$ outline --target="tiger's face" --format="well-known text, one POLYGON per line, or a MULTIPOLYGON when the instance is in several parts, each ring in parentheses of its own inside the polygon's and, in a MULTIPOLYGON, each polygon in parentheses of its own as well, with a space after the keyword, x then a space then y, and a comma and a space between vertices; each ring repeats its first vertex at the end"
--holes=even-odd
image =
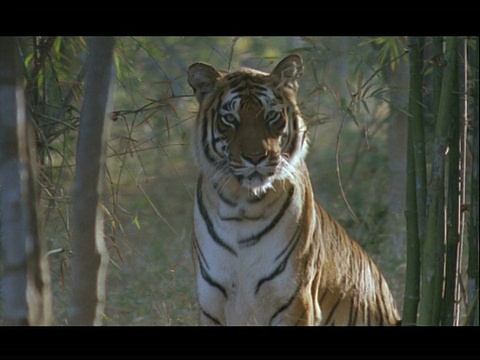
POLYGON ((219 154, 223 155, 227 169, 244 187, 255 191, 268 188, 281 171, 282 157, 282 142, 286 137, 286 127, 288 119, 287 108, 280 98, 267 86, 263 86, 254 92, 247 90, 241 92, 236 89, 229 90, 222 99, 215 125, 217 132, 219 154))
POLYGON ((284 59, 270 74, 248 69, 242 69, 229 74, 222 74, 208 64, 196 63, 190 66, 188 78, 200 105, 196 132, 195 151, 201 167, 215 181, 236 181, 243 187, 258 195, 268 190, 276 180, 288 178, 292 172, 291 168, 299 158, 304 156, 305 125, 300 117, 296 102, 297 80, 300 76, 303 68, 300 58, 294 54, 284 59))

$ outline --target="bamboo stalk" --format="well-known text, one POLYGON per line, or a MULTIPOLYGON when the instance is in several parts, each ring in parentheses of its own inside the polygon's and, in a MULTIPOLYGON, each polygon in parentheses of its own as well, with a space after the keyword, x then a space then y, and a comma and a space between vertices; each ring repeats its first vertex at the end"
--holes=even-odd
MULTIPOLYGON (((447 169, 448 177, 446 186, 448 194, 445 213, 446 217, 445 226, 446 237, 445 246, 445 280, 444 291, 441 314, 441 321, 442 325, 453 325, 456 311, 455 293, 457 286, 457 276, 460 270, 457 266, 457 257, 462 255, 458 253, 458 247, 460 239, 461 214, 460 187, 460 181, 461 177, 460 170, 460 100, 459 95, 453 95, 452 106, 452 121, 451 134, 447 158, 448 170, 447 169)), ((459 93, 458 65, 455 69, 455 78, 452 91, 455 94, 459 93)))
POLYGON ((446 154, 448 145, 452 111, 452 103, 455 95, 453 92, 457 62, 458 38, 448 36, 446 50, 447 62, 442 82, 439 111, 436 123, 431 176, 428 190, 427 207, 427 232, 422 254, 422 282, 419 321, 420 325, 438 325, 440 321, 444 265, 444 211, 445 199, 444 190, 446 154))
POLYGON ((435 120, 437 118, 440 100, 441 86, 443 74, 444 61, 443 56, 443 37, 437 36, 433 38, 434 64, 433 68, 432 85, 432 94, 433 114, 435 120))
POLYGON ((469 248, 467 273, 468 275, 468 307, 472 310, 472 314, 467 323, 472 326, 479 326, 479 303, 478 299, 479 279, 479 260, 478 256, 479 252, 479 145, 480 147, 479 138, 480 127, 479 124, 479 105, 478 101, 479 93, 479 66, 478 62, 479 52, 479 39, 475 38, 474 51, 475 55, 472 57, 471 66, 473 70, 473 95, 472 99, 473 103, 473 136, 472 157, 471 190, 471 197, 470 201, 471 205, 470 214, 470 227, 468 237, 469 248))
POLYGON ((408 128, 407 167, 406 202, 405 216, 406 218, 407 238, 407 264, 402 325, 414 325, 417 321, 417 313, 419 300, 420 280, 420 252, 419 229, 419 219, 417 199, 417 177, 414 144, 414 131, 420 131, 417 135, 417 141, 421 140, 423 133, 423 110, 421 104, 422 93, 421 92, 422 83, 421 70, 421 54, 420 46, 422 42, 419 38, 412 38, 409 54, 410 62, 409 119, 408 128))
POLYGON ((414 157, 416 194, 418 225, 418 236, 421 250, 425 241, 426 231, 426 210, 427 188, 427 173, 425 143, 425 130, 423 112, 423 98, 422 94, 423 76, 422 72, 423 62, 423 51, 424 41, 423 37, 412 37, 410 45, 411 87, 410 86, 409 110, 412 117, 411 119, 414 157))
POLYGON ((417 206, 415 184, 415 166, 414 162, 412 126, 409 126, 407 157, 407 175, 406 198, 406 207, 405 211, 407 238, 407 253, 406 276, 404 299, 404 304, 402 320, 402 325, 415 325, 417 321, 417 314, 419 301, 420 281, 420 247, 418 235, 418 221, 417 206))

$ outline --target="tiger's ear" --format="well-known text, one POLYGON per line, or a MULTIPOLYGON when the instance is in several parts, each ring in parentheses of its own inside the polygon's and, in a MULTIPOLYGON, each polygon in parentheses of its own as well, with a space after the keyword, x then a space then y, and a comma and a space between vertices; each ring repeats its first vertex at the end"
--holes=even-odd
POLYGON ((279 82, 279 86, 286 86, 291 88, 296 92, 298 88, 297 78, 298 80, 303 74, 303 63, 302 59, 299 55, 293 54, 286 57, 278 63, 274 69, 270 74, 278 78, 279 82))
POLYGON ((197 62, 189 66, 188 71, 188 83, 193 89, 198 102, 201 102, 204 96, 212 91, 217 80, 222 77, 221 73, 217 71, 214 67, 208 64, 200 62, 197 62))

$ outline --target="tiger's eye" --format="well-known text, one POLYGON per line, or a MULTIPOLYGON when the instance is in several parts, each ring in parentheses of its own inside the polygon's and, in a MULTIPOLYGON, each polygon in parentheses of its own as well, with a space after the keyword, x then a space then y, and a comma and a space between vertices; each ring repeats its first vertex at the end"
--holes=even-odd
POLYGON ((222 120, 223 119, 225 123, 234 125, 237 121, 236 117, 232 114, 231 113, 227 113, 222 116, 222 120))
POLYGON ((268 122, 273 122, 277 120, 280 114, 280 113, 276 111, 271 110, 269 111, 268 111, 265 117, 265 120, 268 122))

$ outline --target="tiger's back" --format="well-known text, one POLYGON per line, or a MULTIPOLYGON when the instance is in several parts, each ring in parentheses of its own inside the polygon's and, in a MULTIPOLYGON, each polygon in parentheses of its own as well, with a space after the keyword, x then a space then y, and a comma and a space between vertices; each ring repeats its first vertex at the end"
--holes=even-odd
POLYGON ((197 280, 197 294, 203 324, 263 325, 372 324, 395 324, 399 319, 393 298, 384 279, 373 262, 363 250, 327 212, 315 203, 305 160, 307 150, 306 127, 296 103, 297 80, 302 74, 303 66, 299 56, 291 55, 280 62, 270 74, 244 68, 229 74, 222 74, 208 64, 196 63, 189 68, 189 81, 200 105, 194 137, 194 150, 201 172, 197 186, 194 213, 193 255, 197 280))

